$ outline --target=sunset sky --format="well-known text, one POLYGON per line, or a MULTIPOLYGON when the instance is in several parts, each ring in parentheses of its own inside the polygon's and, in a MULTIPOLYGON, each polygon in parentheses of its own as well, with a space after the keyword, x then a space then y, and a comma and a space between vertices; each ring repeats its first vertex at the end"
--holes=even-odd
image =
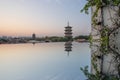
POLYGON ((69 21, 70 25, 73 26, 73 35, 75 36, 85 34, 83 35, 89 34, 91 29, 90 28, 91 21, 90 17, 91 17, 89 13, 89 15, 83 14, 85 13, 80 13, 80 11, 83 7, 86 2, 85 1, 87 0, 0 0, 0 36, 31 36, 33 32, 34 33, 38 36, 64 36, 64 27, 67 26, 67 22, 69 21))

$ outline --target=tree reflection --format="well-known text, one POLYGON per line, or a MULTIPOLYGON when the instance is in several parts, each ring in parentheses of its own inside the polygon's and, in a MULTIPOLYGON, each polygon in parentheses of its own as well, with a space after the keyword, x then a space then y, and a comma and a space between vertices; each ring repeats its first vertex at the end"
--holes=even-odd
POLYGON ((112 47, 116 45, 114 44, 115 45, 111 44, 109 45, 107 50, 108 50, 105 54, 104 52, 106 51, 101 50, 102 46, 101 47, 99 42, 93 42, 93 45, 91 47, 91 53, 92 51, 91 58, 91 70, 89 73, 87 65, 84 69, 82 67, 81 69, 87 77, 88 79, 89 80, 120 80, 120 46, 116 48, 117 47, 112 47))

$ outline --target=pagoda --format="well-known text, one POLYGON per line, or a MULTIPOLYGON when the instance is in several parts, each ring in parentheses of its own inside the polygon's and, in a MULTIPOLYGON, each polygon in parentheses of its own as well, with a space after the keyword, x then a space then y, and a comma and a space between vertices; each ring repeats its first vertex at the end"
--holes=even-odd
POLYGON ((65 36, 69 42, 70 41, 72 40, 72 28, 73 27, 69 26, 69 21, 68 24, 65 28, 65 36))

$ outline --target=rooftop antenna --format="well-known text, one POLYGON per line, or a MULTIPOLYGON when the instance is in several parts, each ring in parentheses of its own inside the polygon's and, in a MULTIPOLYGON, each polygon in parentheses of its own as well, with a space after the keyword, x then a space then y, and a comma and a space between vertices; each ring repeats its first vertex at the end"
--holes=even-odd
POLYGON ((69 25, 69 20, 68 22, 68 27, 69 25))

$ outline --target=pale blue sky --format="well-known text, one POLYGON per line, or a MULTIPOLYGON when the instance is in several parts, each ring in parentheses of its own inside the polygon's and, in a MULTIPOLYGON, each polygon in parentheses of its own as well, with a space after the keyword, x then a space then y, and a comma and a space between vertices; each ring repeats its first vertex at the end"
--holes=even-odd
POLYGON ((64 36, 64 27, 67 26, 67 22, 69 21, 71 26, 73 26, 73 35, 75 36, 84 34, 89 34, 91 29, 90 30, 91 24, 90 26, 91 22, 90 15, 87 15, 83 13, 80 13, 80 11, 83 7, 85 3, 86 0, 0 0, 0 36, 4 35, 13 36, 29 36, 33 33, 36 33, 38 37, 39 36, 64 36))

